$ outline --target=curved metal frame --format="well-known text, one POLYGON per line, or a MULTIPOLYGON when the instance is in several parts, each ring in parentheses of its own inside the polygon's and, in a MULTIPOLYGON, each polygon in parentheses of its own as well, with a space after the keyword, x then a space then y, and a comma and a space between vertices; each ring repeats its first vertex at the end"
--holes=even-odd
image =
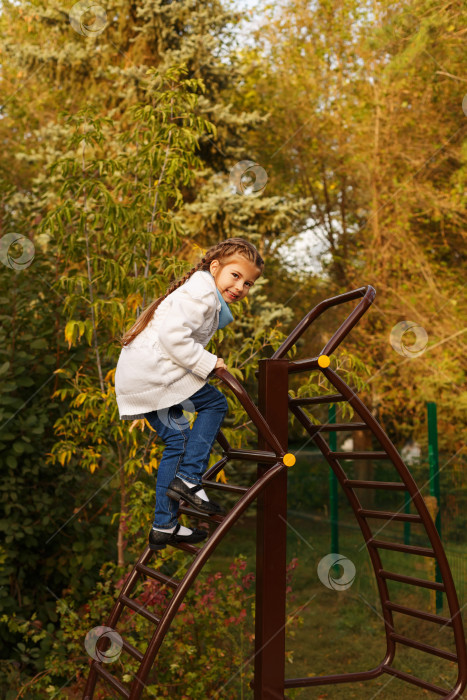
MULTIPOLYGON (((152 553, 148 546, 135 565, 121 590, 105 626, 115 629, 125 606, 139 612, 152 621, 157 627, 144 655, 124 640, 122 648, 140 661, 140 668, 129 690, 117 679, 109 673, 99 661, 93 659, 82 700, 92 700, 98 676, 104 679, 123 696, 131 700, 139 700, 144 689, 145 683, 165 635, 188 590, 206 562, 221 540, 252 502, 285 466, 280 460, 285 453, 266 421, 241 384, 227 370, 217 369, 216 373, 238 398, 266 444, 272 448, 270 452, 258 450, 233 450, 224 436, 220 431, 218 441, 227 454, 206 473, 203 480, 204 484, 238 491, 244 494, 224 519, 218 519, 221 523, 203 546, 199 548, 191 545, 181 544, 177 547, 196 555, 181 582, 176 582, 146 567, 152 553), (249 488, 237 487, 206 481, 223 467, 229 458, 262 460, 273 464, 271 468, 249 488), (164 582, 176 589, 161 618, 157 618, 128 597, 141 575, 147 575, 164 582)), ((181 512, 191 512, 189 509, 182 507, 181 512)), ((195 518, 200 515, 193 512, 195 518)))
MULTIPOLYGON (((376 291, 370 284, 352 291, 324 300, 314 307, 302 320, 272 356, 271 359, 276 359, 283 358, 290 349, 297 341, 309 326, 313 322, 327 310, 332 307, 363 297, 361 301, 345 320, 327 343, 319 355, 334 353, 346 335, 347 335, 366 312, 371 305, 376 295, 376 291)), ((295 367, 300 367, 305 366, 298 361, 293 363, 295 367)), ((310 362, 308 360, 303 360, 302 363, 310 362)))
MULTIPOLYGON (((140 700, 145 684, 161 644, 188 590, 219 543, 251 503, 275 476, 280 471, 287 467, 278 461, 265 475, 261 480, 257 481, 237 503, 209 539, 205 546, 198 549, 194 547, 188 551, 195 552, 196 556, 183 578, 177 586, 175 593, 171 599, 158 623, 157 628, 142 658, 139 670, 132 684, 130 692, 116 679, 109 674, 98 661, 93 661, 84 700, 91 700, 93 691, 92 678, 93 671, 107 680, 113 687, 130 700, 140 700)), ((111 614, 107 626, 114 629, 124 608, 125 603, 121 601, 122 596, 127 597, 133 588, 141 571, 141 565, 145 564, 152 553, 148 547, 138 561, 123 588, 111 614)))
MULTIPOLYGON (((402 480, 401 484, 388 482, 366 482, 349 479, 338 459, 352 459, 352 453, 332 453, 328 445, 320 433, 322 427, 314 425, 298 405, 307 403, 306 399, 294 399, 289 396, 289 408, 309 433, 335 473, 353 510, 362 532, 374 570, 381 602, 385 626, 387 649, 385 657, 378 667, 365 672, 286 680, 285 688, 312 686, 366 680, 377 677, 386 673, 453 700, 460 697, 467 684, 467 656, 464 632, 457 595, 452 575, 438 532, 414 480, 388 436, 356 394, 331 368, 320 368, 317 358, 289 362, 289 373, 310 370, 320 370, 339 393, 323 399, 322 403, 346 400, 352 407, 382 446, 384 452, 373 454, 375 458, 385 458, 391 461, 402 480), (392 667, 392 663, 396 655, 396 643, 400 643, 454 662, 458 663, 458 677, 453 689, 447 690, 392 667), (399 581, 446 592, 451 617, 447 618, 391 603, 386 579, 399 581), (452 627, 457 655, 407 638, 395 632, 392 611, 398 612, 452 627), (403 545, 375 540, 366 520, 371 517, 380 517, 384 519, 412 520, 423 524, 433 549, 403 545), (387 549, 436 558, 444 584, 398 575, 384 570, 378 549, 387 549), (387 490, 407 490, 419 515, 366 511, 362 507, 354 490, 358 488, 381 488, 387 490)), ((326 344, 320 355, 332 353, 369 307, 375 298, 374 287, 368 286, 321 302, 309 313, 274 354, 272 358, 282 358, 313 321, 329 308, 363 296, 360 302, 326 344)), ((355 459, 369 457, 364 453, 353 453, 355 459)), ((329 429, 335 426, 325 426, 329 429)))
MULTIPOLYGON (((397 549, 388 542, 375 540, 367 522, 368 518, 357 497, 354 489, 359 487, 358 482, 350 480, 340 462, 333 455, 328 445, 299 406, 291 406, 291 410, 309 433, 335 473, 353 510, 362 532, 373 567, 381 601, 387 642, 386 656, 379 666, 367 672, 288 680, 284 687, 298 687, 364 680, 388 673, 432 691, 452 700, 460 697, 467 683, 467 658, 464 632, 456 590, 450 569, 438 532, 414 480, 391 441, 366 407, 345 382, 330 368, 320 370, 348 401, 386 451, 387 458, 393 463, 420 517, 412 516, 412 520, 424 524, 433 549, 400 545, 397 549), (396 634, 392 610, 453 627, 457 656, 420 643, 413 647, 458 663, 458 677, 455 687, 448 691, 391 667, 396 655, 396 642, 405 643, 406 638, 396 634), (414 584, 446 592, 451 618, 427 615, 420 611, 391 603, 386 580, 392 578, 391 573, 384 570, 378 550, 380 548, 433 557, 438 561, 444 584, 439 584, 421 579, 412 579, 414 584)), ((390 520, 393 515, 398 516, 398 520, 408 520, 410 516, 380 512, 382 518, 390 520)), ((379 482, 384 490, 394 490, 394 483, 379 482)), ((360 488, 365 488, 371 482, 360 482, 360 488)), ((377 511, 365 511, 377 517, 377 511)), ((399 580, 407 582, 407 577, 400 576, 399 580)))
MULTIPOLYGON (((457 595, 446 555, 434 523, 412 477, 391 441, 366 407, 348 385, 331 368, 321 368, 317 357, 288 362, 288 373, 310 370, 320 370, 339 393, 322 397, 293 399, 289 395, 289 408, 309 433, 336 474, 359 523, 376 576, 386 630, 387 651, 384 659, 377 667, 367 671, 308 678, 284 680, 283 688, 290 688, 368 680, 387 673, 443 696, 448 700, 458 700, 467 684, 467 657, 464 632, 457 595), (320 433, 324 429, 343 429, 351 425, 314 426, 300 407, 308 403, 332 403, 336 401, 347 401, 364 422, 355 426, 368 427, 385 451, 375 453, 333 453, 320 433), (458 675, 455 687, 449 691, 392 667, 398 642, 458 663, 458 675), (396 634, 392 612, 398 612, 453 628, 457 655, 396 634), (390 602, 387 580, 399 581, 446 592, 451 618, 446 618, 390 602), (444 583, 438 583, 397 574, 383 569, 378 549, 387 549, 437 558, 444 583), (433 549, 375 540, 366 520, 372 517, 419 522, 424 525, 433 549), (377 488, 408 491, 419 515, 363 510, 355 492, 356 488, 377 488), (369 482, 349 479, 339 460, 366 457, 391 459, 402 482, 369 482)), ((97 679, 99 675, 124 697, 139 700, 156 655, 170 624, 189 588, 220 541, 247 508, 285 467, 281 460, 285 452, 276 436, 241 384, 228 371, 219 369, 214 372, 235 394, 258 430, 259 435, 270 450, 237 450, 232 448, 220 430, 217 439, 224 451, 224 457, 206 472, 202 481, 206 486, 224 489, 243 495, 225 518, 212 518, 220 524, 202 548, 180 544, 179 548, 194 554, 195 558, 181 581, 176 581, 145 566, 152 553, 147 547, 125 582, 106 625, 114 629, 126 605, 151 620, 157 627, 144 655, 124 640, 123 649, 140 661, 140 667, 129 691, 96 660, 92 664, 82 700, 92 700, 97 679), (160 619, 128 597, 141 575, 149 576, 174 588, 175 592, 160 619), (231 459, 245 459, 271 465, 250 488, 209 481, 231 459)), ((333 352, 372 304, 376 294, 374 288, 369 285, 320 302, 307 314, 272 356, 272 361, 282 359, 313 321, 329 308, 361 298, 357 305, 326 344, 320 355, 327 355, 333 352)), ((200 518, 199 513, 182 506, 181 511, 200 518)))

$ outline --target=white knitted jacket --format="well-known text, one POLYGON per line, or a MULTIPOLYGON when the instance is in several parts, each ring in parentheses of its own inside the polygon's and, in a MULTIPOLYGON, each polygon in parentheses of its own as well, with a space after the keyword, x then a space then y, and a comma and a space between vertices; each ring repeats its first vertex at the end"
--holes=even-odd
POLYGON ((215 366, 218 357, 204 349, 218 327, 221 304, 214 279, 209 271, 197 271, 182 285, 163 300, 157 308, 149 324, 128 346, 122 347, 115 373, 115 388, 118 407, 121 419, 134 419, 144 417, 144 413, 172 406, 185 400, 205 385, 209 374, 215 366))

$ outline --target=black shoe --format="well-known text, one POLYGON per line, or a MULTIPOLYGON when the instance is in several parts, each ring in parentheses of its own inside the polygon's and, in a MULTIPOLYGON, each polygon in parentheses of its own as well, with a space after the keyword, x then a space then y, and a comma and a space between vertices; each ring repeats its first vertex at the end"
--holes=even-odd
POLYGON ((174 531, 165 533, 157 530, 151 529, 149 536, 149 548, 152 550, 159 550, 165 548, 166 544, 171 544, 183 542, 192 544, 200 542, 208 536, 208 532, 205 530, 195 528, 189 535, 179 535, 177 534, 180 529, 180 524, 177 524, 174 531))
POLYGON ((178 501, 182 498, 199 511, 212 515, 221 515, 225 514, 225 510, 217 503, 210 501, 206 501, 196 495, 196 492, 202 489, 203 485, 195 485, 191 488, 186 485, 179 477, 175 477, 171 482, 167 490, 167 495, 171 498, 178 501))

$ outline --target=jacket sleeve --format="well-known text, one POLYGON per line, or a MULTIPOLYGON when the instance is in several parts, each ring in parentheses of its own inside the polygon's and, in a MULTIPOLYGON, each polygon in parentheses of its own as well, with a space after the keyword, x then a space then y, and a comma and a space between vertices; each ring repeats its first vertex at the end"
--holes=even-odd
POLYGON ((204 349, 201 343, 194 340, 192 336, 193 331, 201 328, 212 315, 213 308, 208 295, 200 297, 194 297, 187 293, 174 296, 170 308, 159 328, 159 341, 161 346, 174 362, 190 370, 195 374, 204 379, 214 368, 217 360, 217 356, 204 349))

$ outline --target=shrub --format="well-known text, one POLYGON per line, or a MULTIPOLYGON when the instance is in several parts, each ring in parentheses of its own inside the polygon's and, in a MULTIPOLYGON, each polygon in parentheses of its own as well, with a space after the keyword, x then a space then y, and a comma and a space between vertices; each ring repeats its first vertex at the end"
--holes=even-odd
MULTIPOLYGON (((231 563, 228 572, 203 572, 188 592, 163 643, 147 682, 144 697, 158 699, 170 697, 177 700, 202 700, 219 697, 225 700, 237 700, 248 696, 249 684, 253 677, 255 574, 247 571, 246 557, 239 556, 231 563)), ((60 617, 60 630, 55 634, 46 659, 46 670, 21 685, 18 696, 25 700, 53 697, 57 700, 81 697, 88 671, 89 658, 84 647, 86 633, 105 620, 129 571, 124 574, 114 563, 106 563, 101 570, 101 579, 90 602, 75 612, 71 595, 57 602, 57 612, 60 617)), ((154 626, 142 616, 126 608, 117 626, 119 634, 143 652, 154 631, 154 626)), ((131 596, 156 615, 160 615, 172 594, 168 588, 156 581, 150 579, 139 581, 131 596)), ((108 664, 107 669, 126 684, 131 684, 139 663, 123 651, 118 660, 108 664)), ((44 644, 49 631, 36 627, 33 619, 27 623, 20 623, 13 618, 9 623, 10 627, 23 633, 26 644, 44 644)), ((175 577, 187 564, 186 554, 179 551, 164 550, 160 555, 163 570, 175 577)), ((293 598, 291 579, 298 561, 294 558, 287 568, 287 594, 293 598)), ((94 700, 107 700, 109 692, 102 681, 98 681, 94 700)), ((303 621, 296 615, 286 626, 286 634, 293 636, 294 630, 303 621)))

